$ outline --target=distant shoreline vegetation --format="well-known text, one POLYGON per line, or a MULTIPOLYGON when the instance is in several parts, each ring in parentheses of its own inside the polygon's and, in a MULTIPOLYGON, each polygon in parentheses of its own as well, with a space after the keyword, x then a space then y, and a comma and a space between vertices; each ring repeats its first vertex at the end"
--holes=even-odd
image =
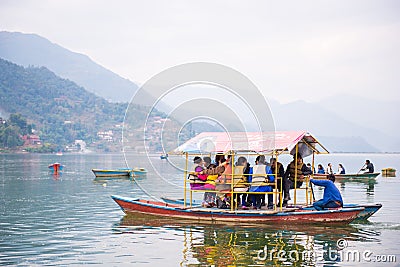
MULTIPOLYGON (((90 150, 99 151, 117 151, 121 150, 122 127, 125 113, 128 103, 112 103, 87 91, 73 82, 59 77, 45 67, 23 67, 0 58, 0 105, 2 114, 12 114, 7 118, 2 118, 0 128, 0 152, 17 151, 44 153, 62 151, 76 151, 82 149, 81 145, 85 143, 90 150)), ((135 116, 147 117, 139 105, 132 105, 135 116)), ((153 116, 166 116, 162 112, 155 111, 153 116)), ((130 126, 134 129, 140 127, 133 121, 130 126)), ((154 142, 154 151, 158 145, 154 142)))

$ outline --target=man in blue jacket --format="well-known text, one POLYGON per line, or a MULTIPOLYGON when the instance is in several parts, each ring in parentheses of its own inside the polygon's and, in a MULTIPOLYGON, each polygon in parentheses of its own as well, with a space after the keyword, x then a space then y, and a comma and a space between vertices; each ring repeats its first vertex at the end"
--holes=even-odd
POLYGON ((321 210, 327 208, 338 208, 343 206, 343 201, 340 193, 336 186, 334 185, 335 177, 333 174, 331 174, 327 176, 328 180, 320 180, 312 179, 310 180, 313 184, 324 187, 324 190, 323 199, 316 201, 313 205, 316 210, 321 210))

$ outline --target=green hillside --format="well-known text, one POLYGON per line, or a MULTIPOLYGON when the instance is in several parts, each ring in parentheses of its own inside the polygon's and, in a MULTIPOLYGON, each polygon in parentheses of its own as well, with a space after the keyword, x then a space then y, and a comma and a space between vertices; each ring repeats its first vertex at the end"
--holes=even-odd
POLYGON ((92 144, 98 139, 97 132, 103 130, 110 129, 123 122, 124 114, 127 104, 123 103, 111 103, 87 91, 73 82, 60 78, 46 68, 29 67, 25 68, 17 65, 5 60, 0 59, 0 109, 8 114, 19 113, 31 123, 43 142, 52 143, 62 147, 71 143, 78 138, 92 144))
POLYGON ((60 77, 68 79, 83 87, 88 91, 113 102, 127 102, 132 96, 138 87, 135 83, 121 77, 91 60, 88 56, 71 51, 35 34, 28 34, 16 32, 12 32, 0 31, 0 57, 22 66, 26 67, 31 66, 44 66, 60 77))

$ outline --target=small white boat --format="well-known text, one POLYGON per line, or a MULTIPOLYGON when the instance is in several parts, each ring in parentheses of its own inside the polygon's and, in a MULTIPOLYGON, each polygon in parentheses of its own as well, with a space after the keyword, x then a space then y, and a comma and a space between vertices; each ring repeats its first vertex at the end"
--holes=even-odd
POLYGON ((96 177, 131 177, 133 173, 132 174, 132 169, 126 168, 122 168, 120 169, 92 169, 92 171, 96 177))

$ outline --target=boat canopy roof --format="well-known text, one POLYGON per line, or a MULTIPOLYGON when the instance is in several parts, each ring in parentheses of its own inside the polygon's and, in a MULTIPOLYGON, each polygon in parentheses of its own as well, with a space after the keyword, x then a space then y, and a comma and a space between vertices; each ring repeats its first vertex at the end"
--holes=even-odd
POLYGON ((215 153, 227 153, 231 151, 240 152, 249 152, 269 154, 278 154, 289 153, 293 155, 296 153, 296 146, 298 143, 298 151, 302 157, 306 157, 312 154, 313 152, 319 154, 324 153, 326 154, 330 152, 313 136, 309 133, 305 131, 276 131, 274 132, 203 132, 192 138, 172 151, 172 153, 177 154, 188 153, 192 154, 215 153))

